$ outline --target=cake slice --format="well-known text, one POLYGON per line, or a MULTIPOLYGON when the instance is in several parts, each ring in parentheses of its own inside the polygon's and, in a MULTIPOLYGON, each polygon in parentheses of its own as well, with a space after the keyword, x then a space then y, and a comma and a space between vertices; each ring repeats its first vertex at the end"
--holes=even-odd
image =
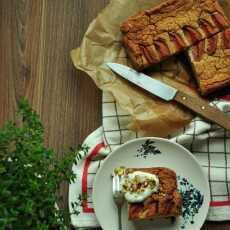
POLYGON ((199 42, 188 50, 188 55, 193 67, 194 72, 198 83, 201 94, 205 95, 216 90, 228 85, 230 85, 230 28, 225 30, 209 38, 199 42))
POLYGON ((153 174, 157 176, 159 180, 159 191, 152 194, 148 197, 142 202, 136 203, 128 203, 128 216, 130 220, 137 220, 154 219, 160 217, 175 217, 180 215, 182 211, 182 197, 177 188, 177 184, 176 173, 172 170, 167 168, 159 167, 154 168, 132 168, 126 169, 126 174, 132 173, 136 171, 139 171, 148 173, 153 174))
POLYGON ((140 70, 160 62, 168 57, 173 55, 185 49, 199 41, 221 31, 229 26, 229 22, 217 0, 168 0, 147 10, 141 12, 123 22, 121 26, 121 31, 123 34, 122 42, 135 68, 140 70))

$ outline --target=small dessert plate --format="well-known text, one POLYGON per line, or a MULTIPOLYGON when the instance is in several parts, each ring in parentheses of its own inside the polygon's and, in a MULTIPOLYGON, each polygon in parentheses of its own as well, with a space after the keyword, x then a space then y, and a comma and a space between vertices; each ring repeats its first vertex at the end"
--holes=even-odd
POLYGON ((122 166, 127 167, 136 168, 166 167, 175 171, 177 175, 178 188, 183 197, 183 202, 182 215, 174 219, 170 218, 160 218, 156 220, 132 221, 128 220, 127 207, 126 201, 122 209, 122 230, 149 230, 155 229, 159 230, 163 229, 166 230, 170 229, 175 230, 183 229, 190 230, 196 230, 200 229, 204 222, 208 213, 210 198, 210 193, 208 180, 198 162, 190 152, 180 145, 166 139, 150 137, 152 138, 141 138, 133 140, 119 147, 107 157, 98 172, 95 178, 93 188, 93 199, 95 214, 103 230, 118 230, 118 225, 117 208, 114 202, 112 192, 112 180, 111 175, 114 168, 122 166))

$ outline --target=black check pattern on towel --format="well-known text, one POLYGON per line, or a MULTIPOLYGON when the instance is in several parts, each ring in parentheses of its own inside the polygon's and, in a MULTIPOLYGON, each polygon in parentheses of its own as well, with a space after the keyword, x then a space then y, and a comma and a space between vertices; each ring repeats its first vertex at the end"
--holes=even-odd
POLYGON ((138 137, 138 133, 131 131, 127 128, 127 126, 131 121, 131 115, 122 110, 110 93, 103 93, 102 108, 102 119, 103 129, 104 139, 106 144, 110 151, 113 151, 114 149, 127 141, 138 137))
MULTIPOLYGON (((230 132, 227 131, 213 124, 208 123, 197 116, 187 127, 182 130, 180 134, 175 137, 168 137, 171 139, 181 144, 193 153, 200 163, 209 178, 211 197, 211 201, 230 201, 230 132)), ((136 138, 140 136, 138 133, 128 130, 127 127, 131 120, 131 116, 120 108, 110 93, 103 93, 102 118, 104 140, 110 151, 112 151, 117 147, 129 140, 136 138)), ((228 113, 230 113, 230 105, 227 109, 220 106, 224 107, 224 102, 218 101, 213 102, 213 106, 216 106, 228 113)))

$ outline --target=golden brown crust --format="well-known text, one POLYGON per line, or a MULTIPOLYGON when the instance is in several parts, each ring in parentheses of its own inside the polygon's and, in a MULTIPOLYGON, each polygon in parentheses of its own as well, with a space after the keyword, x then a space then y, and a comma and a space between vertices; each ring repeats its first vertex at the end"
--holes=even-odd
POLYGON ((143 11, 131 17, 121 24, 121 29, 123 36, 122 41, 127 51, 127 52, 133 63, 135 68, 142 69, 157 63, 183 50, 196 42, 208 37, 222 30, 230 25, 229 21, 225 15, 221 7, 216 0, 168 0, 148 10, 143 11))
POLYGON ((226 30, 215 35, 198 43, 190 48, 188 52, 199 86, 200 90, 203 95, 207 94, 230 84, 230 29, 226 29, 226 30))
POLYGON ((152 194, 151 196, 147 198, 144 202, 140 203, 128 203, 128 208, 129 220, 153 219, 159 217, 177 216, 181 214, 182 202, 182 198, 180 194, 177 189, 177 184, 176 175, 174 171, 167 168, 159 167, 154 168, 138 168, 128 169, 127 174, 136 171, 141 171, 150 173, 155 174, 158 176, 160 184, 160 189, 159 193, 152 194))

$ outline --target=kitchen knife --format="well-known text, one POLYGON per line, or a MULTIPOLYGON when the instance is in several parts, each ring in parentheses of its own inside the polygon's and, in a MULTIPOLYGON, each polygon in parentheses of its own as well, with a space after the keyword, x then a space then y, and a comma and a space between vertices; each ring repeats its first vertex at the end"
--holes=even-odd
POLYGON ((129 81, 147 91, 150 93, 155 95, 164 100, 169 101, 173 100, 183 105, 191 110, 196 113, 210 121, 215 123, 228 130, 230 130, 230 116, 221 111, 214 107, 209 105, 205 100, 195 97, 189 95, 166 84, 161 82, 133 69, 121 64, 115 63, 107 63, 107 66, 116 73, 124 78, 129 81))

